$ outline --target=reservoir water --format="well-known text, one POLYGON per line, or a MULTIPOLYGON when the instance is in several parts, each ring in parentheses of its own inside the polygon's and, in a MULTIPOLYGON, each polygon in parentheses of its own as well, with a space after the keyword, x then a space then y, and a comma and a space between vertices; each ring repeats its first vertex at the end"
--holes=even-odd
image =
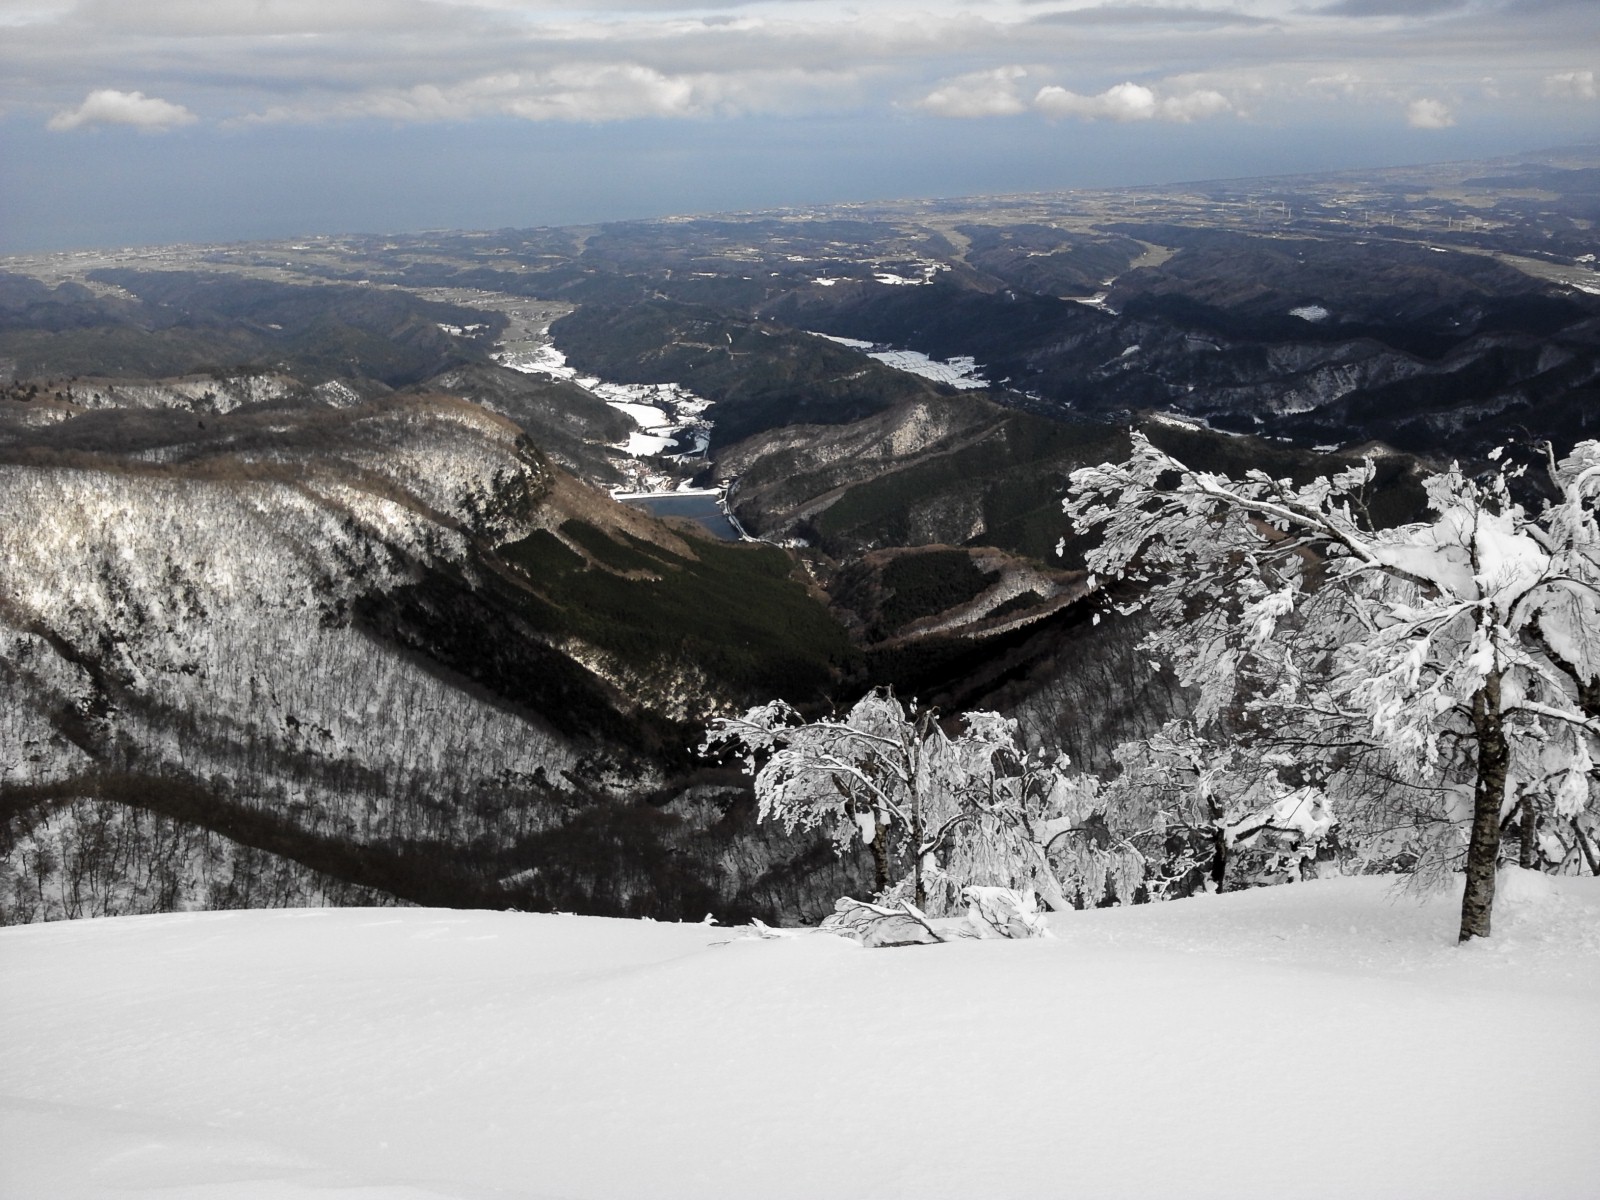
POLYGON ((717 494, 689 494, 664 493, 660 494, 621 497, 623 502, 643 510, 654 516, 687 518, 695 521, 719 538, 732 541, 738 540, 739 534, 720 507, 717 494))

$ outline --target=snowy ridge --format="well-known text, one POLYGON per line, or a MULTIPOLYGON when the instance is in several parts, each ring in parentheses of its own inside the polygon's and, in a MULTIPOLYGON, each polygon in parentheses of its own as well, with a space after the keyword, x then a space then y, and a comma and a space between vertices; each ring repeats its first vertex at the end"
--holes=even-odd
MULTIPOLYGON (((156 381, 86 380, 69 389, 73 403, 88 408, 186 409, 197 412, 227 413, 244 405, 289 399, 303 389, 297 381, 284 375, 263 374, 230 376, 202 375, 156 381)), ((348 387, 331 381, 313 390, 332 403, 354 395, 348 387)))

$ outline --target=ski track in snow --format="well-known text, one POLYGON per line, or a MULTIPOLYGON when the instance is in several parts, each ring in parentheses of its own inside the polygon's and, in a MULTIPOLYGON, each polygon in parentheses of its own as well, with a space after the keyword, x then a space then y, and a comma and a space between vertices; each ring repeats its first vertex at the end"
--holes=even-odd
POLYGON ((1600 1087, 1585 1047, 1600 997, 1600 881, 1509 874, 1491 942, 1454 947, 1455 900, 1394 898, 1383 879, 1342 879, 1144 907, 1058 915, 1050 942, 977 942, 876 952, 819 932, 765 940, 707 926, 506 913, 352 909, 173 914, 0 930, 0 1194, 20 1200, 131 1197, 237 1200, 618 1197, 1416 1197, 1593 1196, 1600 1087))

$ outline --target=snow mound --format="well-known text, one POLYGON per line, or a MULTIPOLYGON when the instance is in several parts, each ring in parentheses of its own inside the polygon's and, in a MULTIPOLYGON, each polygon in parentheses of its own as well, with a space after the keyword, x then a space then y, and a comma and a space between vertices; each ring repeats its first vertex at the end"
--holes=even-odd
POLYGON ((1499 872, 1496 890, 1497 905, 1512 907, 1524 911, 1531 907, 1556 903, 1560 892, 1555 878, 1542 872, 1514 867, 1505 867, 1499 872))
POLYGON ((824 930, 851 938, 866 948, 886 948, 940 943, 943 939, 930 925, 925 915, 908 901, 892 907, 863 902, 846 897, 836 902, 836 910, 823 924, 824 930))
POLYGON ((967 904, 966 925, 972 935, 985 938, 1020 939, 1051 936, 1047 921, 1039 908, 1036 894, 1030 890, 1024 892, 1011 888, 991 886, 970 886, 962 890, 961 899, 967 904))

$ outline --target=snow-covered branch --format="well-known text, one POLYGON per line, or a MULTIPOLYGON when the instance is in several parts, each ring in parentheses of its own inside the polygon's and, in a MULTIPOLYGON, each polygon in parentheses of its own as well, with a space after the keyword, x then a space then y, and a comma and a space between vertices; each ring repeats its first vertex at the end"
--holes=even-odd
POLYGON ((806 722, 786 706, 768 705, 714 722, 702 749, 706 754, 728 749, 744 753, 762 819, 780 821, 788 828, 826 828, 840 852, 865 844, 872 851, 880 897, 906 898, 936 914, 959 908, 961 888, 974 884, 1037 889, 1051 905, 1065 903, 1036 831, 1068 808, 1079 793, 1064 756, 1030 755, 1018 744, 1016 722, 985 711, 963 714, 960 732, 948 735, 930 712, 903 705, 886 690, 864 696, 845 716, 806 722))
MULTIPOLYGON (((1600 443, 1585 442, 1549 470, 1559 496, 1531 514, 1514 498, 1510 466, 1469 478, 1456 465, 1425 480, 1430 519, 1380 530, 1359 524, 1350 500, 1373 478, 1371 463, 1301 485, 1253 471, 1240 480, 1190 469, 1136 434, 1129 462, 1075 471, 1065 509, 1079 530, 1099 538, 1086 557, 1092 571, 1140 581, 1142 602, 1161 622, 1143 647, 1170 666, 1195 696, 1193 713, 1208 737, 1264 755, 1278 736, 1311 746, 1337 726, 1333 771, 1368 799, 1354 809, 1382 825, 1383 790, 1356 782, 1360 776, 1399 778, 1407 795, 1439 797, 1452 821, 1472 824, 1463 937, 1485 934, 1502 811, 1516 796, 1554 790, 1559 812, 1594 800, 1578 794, 1600 725, 1600 535, 1594 509, 1600 489, 1600 443)), ((1223 831, 1275 827, 1254 819, 1225 822, 1223 831)))

